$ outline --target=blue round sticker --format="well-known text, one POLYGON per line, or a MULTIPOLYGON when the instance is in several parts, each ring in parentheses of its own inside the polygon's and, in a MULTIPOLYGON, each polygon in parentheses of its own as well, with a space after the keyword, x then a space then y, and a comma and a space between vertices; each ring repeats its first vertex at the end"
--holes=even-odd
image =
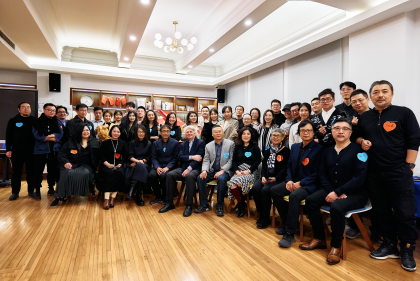
POLYGON ((358 153, 357 156, 358 159, 363 162, 366 162, 368 158, 368 155, 364 152, 360 153, 358 153))
POLYGON ((149 129, 150 131, 151 134, 152 129, 149 129))
POLYGON ((163 151, 166 152, 166 146, 164 149, 163 147, 163 151))
POLYGON ((253 154, 250 152, 245 152, 245 156, 248 158, 253 154))
POLYGON ((271 147, 268 146, 266 146, 265 149, 267 150, 271 147))
POLYGON ((16 123, 17 128, 18 127, 22 127, 23 125, 23 123, 19 122, 21 123, 16 123))
POLYGON ((171 131, 171 136, 175 135, 175 131, 171 131))
POLYGON ((229 153, 227 151, 225 154, 224 152, 224 156, 227 160, 229 156, 229 153))
POLYGON ((89 129, 92 130, 92 126, 89 126, 89 129))

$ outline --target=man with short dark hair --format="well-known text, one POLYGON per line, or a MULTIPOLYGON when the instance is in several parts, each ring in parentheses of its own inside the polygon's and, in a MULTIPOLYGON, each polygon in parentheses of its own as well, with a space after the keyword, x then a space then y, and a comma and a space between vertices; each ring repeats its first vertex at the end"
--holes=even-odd
POLYGON ((201 110, 201 116, 199 118, 200 121, 198 123, 200 124, 201 128, 204 128, 204 123, 210 121, 210 110, 208 106, 203 106, 201 110))
POLYGON ((284 123, 286 119, 284 115, 281 112, 281 102, 277 99, 273 99, 271 102, 271 109, 274 113, 274 117, 278 126, 280 126, 284 123))
POLYGON ((8 121, 6 132, 6 156, 11 159, 13 169, 13 173, 11 178, 12 194, 9 198, 10 201, 18 199, 21 186, 21 179, 24 163, 26 167, 26 176, 28 195, 32 195, 30 193, 34 188, 34 162, 33 151, 35 140, 32 131, 32 127, 36 121, 35 117, 31 116, 31 108, 29 103, 25 102, 21 102, 18 106, 19 113, 8 121))
POLYGON ((313 113, 314 114, 310 116, 310 120, 311 119, 315 116, 321 113, 322 112, 322 108, 319 97, 316 97, 312 99, 311 104, 311 108, 313 113))
POLYGON ((243 127, 243 123, 242 116, 244 113, 244 107, 240 105, 237 105, 235 108, 236 121, 237 120, 239 124, 238 129, 238 131, 243 127))
POLYGON ((103 108, 98 106, 95 106, 94 109, 94 120, 92 122, 94 126, 94 129, 96 132, 96 128, 100 125, 104 124, 104 120, 102 119, 103 113, 103 108))
POLYGON ((133 110, 135 109, 135 105, 134 102, 127 102, 126 105, 126 113, 122 119, 121 122, 121 124, 127 122, 128 118, 128 112, 133 110))
POLYGON ((294 118, 291 112, 291 106, 290 104, 286 104, 283 108, 282 110, 286 119, 284 123, 282 125, 281 123, 280 129, 281 129, 285 131, 285 135, 288 136, 289 130, 293 122, 294 118))
POLYGON ((62 144, 63 144, 69 139, 70 139, 74 138, 74 134, 76 129, 79 124, 85 123, 88 127, 90 129, 91 135, 92 137, 96 137, 96 132, 95 134, 94 126, 92 122, 86 119, 86 118, 88 107, 86 104, 80 104, 76 105, 76 110, 77 116, 76 116, 72 119, 68 121, 64 131, 64 137, 62 140, 62 144))
POLYGON ((144 106, 139 106, 137 109, 137 120, 140 125, 143 121, 146 114, 146 110, 144 106))
POLYGON ((311 120, 317 127, 317 132, 316 136, 319 143, 325 147, 331 146, 335 144, 335 140, 332 136, 331 131, 332 126, 337 119, 342 118, 347 118, 347 113, 337 110, 334 106, 335 98, 335 94, 332 90, 328 88, 320 92, 318 96, 322 105, 322 112, 311 119, 311 120))
POLYGON ((340 104, 335 107, 340 111, 346 112, 348 117, 350 118, 356 114, 356 112, 353 108, 351 104, 351 100, 350 99, 352 92, 356 90, 356 84, 352 82, 348 81, 347 81, 340 84, 340 93, 343 99, 343 103, 340 104))
POLYGON ((375 108, 365 112, 359 117, 357 132, 358 137, 357 142, 367 153, 369 157, 368 167, 367 186, 372 205, 372 209, 380 232, 383 238, 383 244, 369 255, 375 259, 400 258, 402 269, 409 271, 416 271, 416 264, 413 255, 418 234, 416 227, 416 219, 414 215, 417 208, 414 192, 413 171, 417 157, 420 144, 420 131, 419 124, 413 112, 408 108, 391 104, 394 96, 393 87, 391 83, 385 80, 373 82, 370 91, 370 97, 375 108), (400 252, 396 245, 400 239, 400 252))
POLYGON ((65 126, 66 126, 67 120, 67 108, 63 106, 57 106, 56 109, 56 115, 60 123, 60 126, 62 126, 63 131, 65 126))
MULTIPOLYGON (((56 116, 56 108, 54 104, 50 103, 46 103, 43 107, 44 111, 34 124, 32 131, 35 138, 35 144, 33 152, 35 164, 35 174, 34 178, 36 191, 33 197, 36 200, 41 200, 40 188, 42 187, 43 173, 46 164, 47 166, 47 170, 48 196, 51 196, 55 194, 54 186, 56 182, 56 169, 58 165, 57 157, 60 149, 60 141, 64 133, 56 116)), ((33 195, 33 190, 30 191, 33 195)))
POLYGON ((340 262, 341 245, 345 228, 345 214, 350 211, 360 209, 366 205, 368 198, 364 185, 367 172, 367 156, 358 145, 350 141, 350 136, 352 133, 352 124, 346 119, 337 119, 332 128, 332 134, 336 144, 324 150, 322 154, 318 172, 319 177, 322 188, 307 197, 305 203, 314 234, 314 238, 308 243, 304 243, 299 245, 300 250, 312 250, 317 248, 326 249, 325 233, 322 216, 320 209, 323 206, 330 206, 332 236, 330 253, 327 256, 327 263, 331 265, 336 264, 340 262))
POLYGON ((292 125, 297 123, 300 122, 301 118, 299 112, 300 104, 299 102, 295 102, 290 105, 290 110, 293 118, 292 125))
MULTIPOLYGON (((353 132, 357 131, 358 118, 359 119, 361 114, 369 110, 370 110, 369 105, 370 100, 367 93, 363 90, 360 89, 353 91, 350 97, 351 103, 352 106, 356 113, 354 114, 352 118, 353 132)), ((350 137, 351 141, 355 142, 357 138, 355 133, 350 137)))

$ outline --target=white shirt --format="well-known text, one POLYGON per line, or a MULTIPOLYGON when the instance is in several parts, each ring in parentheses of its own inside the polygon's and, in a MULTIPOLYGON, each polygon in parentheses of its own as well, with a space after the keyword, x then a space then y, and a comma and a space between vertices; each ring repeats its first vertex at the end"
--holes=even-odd
POLYGON ((328 111, 324 111, 326 110, 322 109, 322 117, 324 121, 325 125, 326 124, 328 120, 331 116, 335 110, 337 108, 333 107, 328 111))
POLYGON ((299 122, 292 125, 289 130, 289 146, 290 150, 293 144, 302 142, 301 136, 296 134, 298 130, 298 126, 300 122, 299 122))

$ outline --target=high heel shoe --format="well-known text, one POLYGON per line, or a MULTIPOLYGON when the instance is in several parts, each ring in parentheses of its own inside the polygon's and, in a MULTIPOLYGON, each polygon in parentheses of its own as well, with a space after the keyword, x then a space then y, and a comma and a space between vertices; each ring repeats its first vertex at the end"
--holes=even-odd
POLYGON ((126 198, 128 200, 132 199, 133 197, 133 193, 136 186, 138 182, 139 181, 132 180, 131 183, 130 189, 128 194, 126 198))
POLYGON ((238 203, 238 213, 237 217, 239 218, 243 217, 245 213, 246 203, 244 201, 240 201, 242 202, 238 203))

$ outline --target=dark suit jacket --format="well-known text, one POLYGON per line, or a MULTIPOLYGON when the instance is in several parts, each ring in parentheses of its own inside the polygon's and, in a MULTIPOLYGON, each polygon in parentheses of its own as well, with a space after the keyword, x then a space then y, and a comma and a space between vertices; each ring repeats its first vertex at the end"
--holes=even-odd
POLYGON ((319 144, 314 141, 308 144, 308 147, 303 156, 301 162, 299 158, 299 153, 302 143, 297 143, 292 145, 288 165, 287 172, 286 181, 293 181, 298 171, 298 165, 300 165, 298 178, 300 178, 300 183, 302 187, 306 187, 308 191, 312 193, 319 189, 318 173, 318 169, 322 152, 323 150, 323 146, 319 144), (307 157, 309 161, 305 166, 302 162, 303 162, 307 157))
POLYGON ((191 166, 193 170, 198 169, 201 171, 202 163, 202 161, 198 162, 193 160, 189 160, 189 156, 198 155, 199 155, 204 158, 205 150, 205 142, 202 140, 198 139, 195 137, 190 152, 189 149, 189 142, 188 140, 184 142, 180 145, 180 151, 179 149, 178 159, 181 163, 182 171, 183 171, 189 167, 187 166, 191 166))
POLYGON ((167 167, 171 170, 177 166, 177 159, 179 152, 180 147, 179 142, 172 138, 169 138, 167 142, 166 149, 167 150, 163 151, 162 139, 157 140, 153 143, 152 152, 152 158, 153 168, 156 169, 159 167, 163 168, 167 167))

